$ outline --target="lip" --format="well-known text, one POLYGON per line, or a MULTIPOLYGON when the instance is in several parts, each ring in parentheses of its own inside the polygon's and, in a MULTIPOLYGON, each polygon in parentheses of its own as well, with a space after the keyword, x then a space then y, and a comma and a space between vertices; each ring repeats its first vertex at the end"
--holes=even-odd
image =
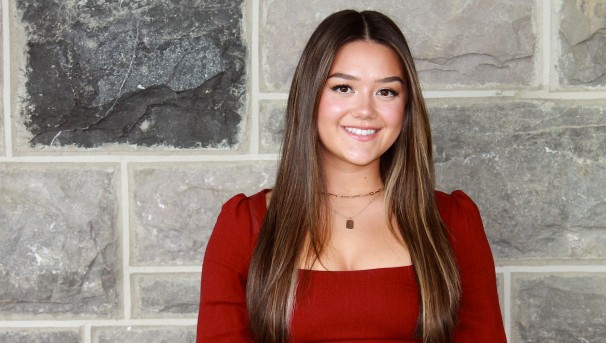
POLYGON ((375 138, 381 130, 382 129, 376 128, 363 127, 351 126, 342 126, 343 131, 349 136, 356 140, 361 141, 369 141, 375 138), (375 133, 367 135, 359 135, 346 130, 349 128, 364 130, 375 130, 375 133))

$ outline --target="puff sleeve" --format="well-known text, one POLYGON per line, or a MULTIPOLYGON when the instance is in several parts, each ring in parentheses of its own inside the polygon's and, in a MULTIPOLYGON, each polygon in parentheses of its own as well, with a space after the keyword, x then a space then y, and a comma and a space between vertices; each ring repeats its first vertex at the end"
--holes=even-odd
POLYGON ((242 194, 238 194, 225 203, 219 215, 206 249, 202 270, 200 305, 198 320, 196 342, 253 342, 248 333, 248 316, 246 306, 246 285, 249 265, 255 237, 251 215, 250 204, 251 200, 242 194))

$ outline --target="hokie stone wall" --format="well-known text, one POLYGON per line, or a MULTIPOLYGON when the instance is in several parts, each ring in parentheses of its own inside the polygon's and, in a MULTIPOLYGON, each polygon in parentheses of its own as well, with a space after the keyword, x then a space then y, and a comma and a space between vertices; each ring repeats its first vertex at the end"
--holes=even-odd
POLYGON ((0 342, 194 342, 201 260, 221 204, 237 192, 251 193, 273 186, 289 83, 298 57, 312 29, 328 14, 343 8, 376 9, 390 15, 407 35, 427 97, 434 137, 437 180, 440 190, 466 190, 480 207, 497 266, 498 284, 507 334, 511 342, 604 342, 606 335, 606 0, 564 0, 372 1, 198 0, 2 0, 0 139, 0 342))

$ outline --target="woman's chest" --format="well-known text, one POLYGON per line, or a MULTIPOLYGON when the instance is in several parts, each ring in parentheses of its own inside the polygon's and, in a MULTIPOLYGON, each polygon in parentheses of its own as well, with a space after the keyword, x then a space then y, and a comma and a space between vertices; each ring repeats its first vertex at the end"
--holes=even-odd
POLYGON ((415 281, 413 268, 409 266, 367 270, 334 272, 312 271, 304 270, 300 271, 291 331, 294 342, 353 341, 371 341, 376 342, 387 341, 416 342, 414 336, 419 312, 418 289, 415 281))

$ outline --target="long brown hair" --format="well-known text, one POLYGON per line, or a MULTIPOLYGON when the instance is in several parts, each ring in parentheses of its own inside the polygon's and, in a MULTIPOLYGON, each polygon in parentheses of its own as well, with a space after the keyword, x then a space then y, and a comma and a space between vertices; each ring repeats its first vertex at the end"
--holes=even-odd
POLYGON ((388 223, 398 223, 392 232, 402 237, 409 251, 416 273, 420 299, 417 334, 426 343, 449 342, 456 318, 460 294, 460 279, 453 252, 448 240, 446 228, 439 215, 434 194, 434 172, 429 121, 411 53, 403 34, 392 20, 378 12, 345 10, 329 15, 315 30, 304 49, 294 75, 287 104, 285 130, 281 159, 271 200, 250 265, 247 288, 247 304, 249 313, 251 333, 256 342, 288 342, 300 261, 305 261, 304 250, 318 258, 327 240, 329 215, 325 211, 327 204, 321 193, 325 191, 325 183, 320 156, 320 145, 317 130, 317 112, 320 96, 337 51, 345 44, 360 40, 370 40, 387 46, 397 53, 402 63, 407 101, 401 133, 394 144, 381 158, 381 176, 385 185, 386 209, 388 223))

